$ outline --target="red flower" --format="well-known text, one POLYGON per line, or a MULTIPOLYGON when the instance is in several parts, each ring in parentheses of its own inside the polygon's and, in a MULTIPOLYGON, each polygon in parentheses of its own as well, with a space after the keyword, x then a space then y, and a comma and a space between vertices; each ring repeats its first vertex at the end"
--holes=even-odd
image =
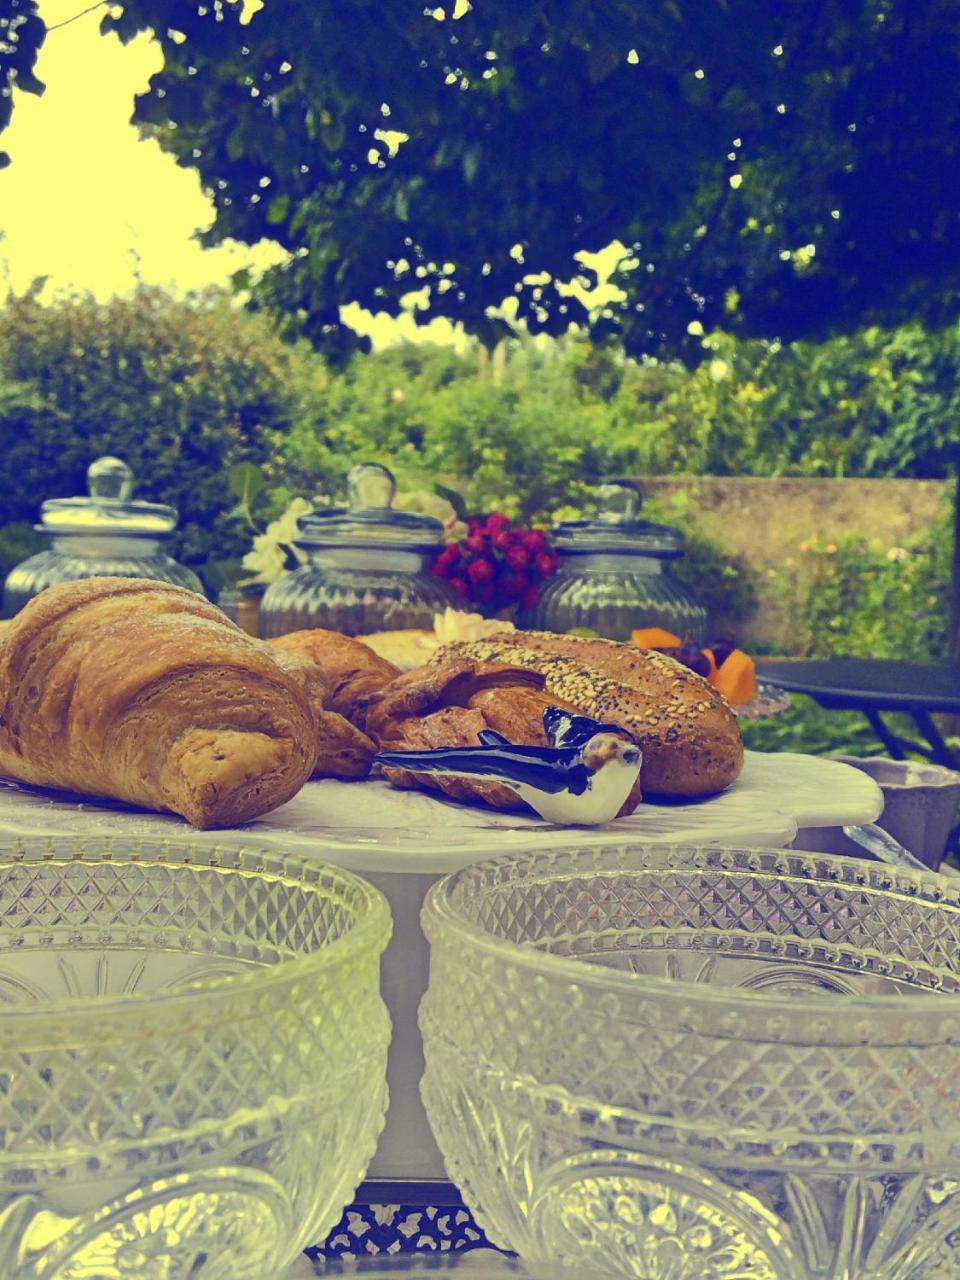
POLYGON ((524 594, 530 585, 529 580, 524 573, 503 573, 498 582, 498 587, 503 596, 510 600, 519 600, 524 594))
POLYGON ((469 533, 461 543, 447 545, 433 561, 432 572, 445 579, 471 602, 485 611, 502 610, 520 601, 526 609, 533 608, 540 598, 539 584, 557 571, 557 558, 551 549, 546 532, 541 528, 525 529, 513 527, 511 521, 499 511, 488 516, 470 515, 467 520, 469 533))

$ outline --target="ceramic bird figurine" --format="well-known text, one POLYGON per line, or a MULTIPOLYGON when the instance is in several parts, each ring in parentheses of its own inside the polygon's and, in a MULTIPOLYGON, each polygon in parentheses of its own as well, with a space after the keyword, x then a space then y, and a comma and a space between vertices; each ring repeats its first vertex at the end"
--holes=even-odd
POLYGON ((622 729, 551 706, 544 712, 543 725, 551 747, 517 746, 492 729, 479 732, 480 745, 417 751, 383 751, 376 758, 375 763, 416 773, 498 780, 546 820, 561 825, 601 825, 618 816, 637 785, 642 761, 641 749, 622 729))

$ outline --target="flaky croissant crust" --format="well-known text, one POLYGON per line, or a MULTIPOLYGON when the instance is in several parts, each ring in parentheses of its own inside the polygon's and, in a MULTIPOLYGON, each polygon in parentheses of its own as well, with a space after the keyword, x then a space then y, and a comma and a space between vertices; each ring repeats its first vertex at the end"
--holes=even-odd
POLYGON ((248 821, 292 798, 309 776, 316 760, 316 721, 301 676, 279 663, 267 648, 232 625, 216 607, 183 588, 136 579, 96 578, 53 586, 31 601, 0 634, 0 774, 33 784, 116 798, 140 806, 179 813, 198 827, 227 827, 248 821))

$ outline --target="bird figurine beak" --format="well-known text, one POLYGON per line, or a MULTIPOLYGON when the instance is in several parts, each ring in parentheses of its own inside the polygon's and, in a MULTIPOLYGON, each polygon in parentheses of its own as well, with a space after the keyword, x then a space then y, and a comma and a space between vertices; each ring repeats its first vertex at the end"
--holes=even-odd
POLYGON ((442 748, 421 752, 384 751, 376 757, 374 763, 415 773, 455 776, 485 780, 494 779, 511 790, 545 820, 560 825, 602 825, 616 818, 636 791, 643 755, 638 745, 622 729, 552 707, 543 714, 544 728, 551 747, 517 746, 492 729, 480 732, 480 746, 442 748))

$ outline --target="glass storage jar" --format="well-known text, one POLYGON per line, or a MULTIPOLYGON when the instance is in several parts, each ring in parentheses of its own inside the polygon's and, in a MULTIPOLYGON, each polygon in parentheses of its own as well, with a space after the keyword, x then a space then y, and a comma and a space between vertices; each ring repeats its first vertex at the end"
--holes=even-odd
POLYGON ((679 530, 640 519, 641 496, 633 484, 615 480, 598 488, 598 515, 593 519, 560 523, 553 528, 553 543, 559 559, 558 574, 546 584, 537 607, 521 612, 520 626, 563 633, 582 628, 616 641, 628 641, 634 629, 659 625, 682 639, 703 644, 708 614, 690 590, 668 572, 670 563, 683 555, 683 535, 679 530))
POLYGON ((128 464, 114 457, 102 457, 91 464, 87 471, 88 497, 46 500, 41 507, 40 523, 34 527, 49 541, 48 548, 15 566, 5 580, 3 596, 3 617, 12 617, 32 598, 51 585, 67 581, 102 576, 143 578, 173 583, 203 595, 203 587, 197 575, 165 553, 161 547, 176 527, 179 512, 171 506, 130 500, 134 485, 134 476, 128 464))
POLYGON ((300 516, 297 546, 306 556, 307 564, 289 572, 266 589, 260 607, 260 636, 268 638, 307 628, 322 628, 350 635, 363 635, 385 630, 432 628, 434 615, 459 601, 452 588, 429 572, 430 561, 442 547, 443 524, 433 518, 391 509, 396 487, 393 475, 384 467, 373 463, 353 468, 348 477, 348 507, 300 516))

